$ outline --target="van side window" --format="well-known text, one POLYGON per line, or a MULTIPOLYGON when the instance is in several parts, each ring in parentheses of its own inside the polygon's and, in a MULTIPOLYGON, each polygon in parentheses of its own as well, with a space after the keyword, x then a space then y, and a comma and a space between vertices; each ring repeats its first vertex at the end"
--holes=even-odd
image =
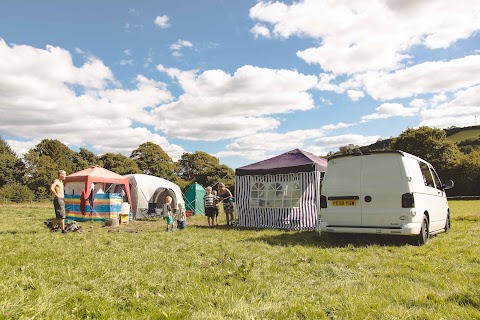
POLYGON ((420 168, 422 173, 425 186, 434 187, 435 187, 433 178, 431 173, 427 164, 422 162, 419 162, 420 168))
POLYGON ((442 190, 442 184, 436 172, 432 167, 431 170, 436 186, 436 188, 442 190))

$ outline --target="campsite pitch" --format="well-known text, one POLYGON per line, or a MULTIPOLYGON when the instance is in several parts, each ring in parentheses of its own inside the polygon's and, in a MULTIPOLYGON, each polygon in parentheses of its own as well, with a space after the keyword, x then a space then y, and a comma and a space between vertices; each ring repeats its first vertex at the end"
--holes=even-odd
POLYGON ((420 247, 409 245, 397 238, 375 237, 340 237, 334 240, 311 231, 250 230, 227 227, 207 228, 205 216, 189 217, 186 230, 166 233, 164 220, 149 220, 123 225, 115 229, 102 227, 101 223, 80 223, 83 231, 63 234, 50 232, 43 223, 54 214, 51 206, 0 206, 0 272, 0 319, 251 319, 480 319, 480 259, 478 255, 480 226, 480 201, 450 201, 452 216, 452 230, 434 237, 427 246, 420 247))

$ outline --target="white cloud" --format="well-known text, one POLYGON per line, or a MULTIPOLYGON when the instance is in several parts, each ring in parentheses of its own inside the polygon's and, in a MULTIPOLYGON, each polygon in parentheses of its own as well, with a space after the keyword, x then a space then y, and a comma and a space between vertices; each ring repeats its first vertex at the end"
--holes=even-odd
POLYGON ((220 140, 234 138, 249 135, 257 132, 275 129, 281 123, 271 115, 312 109, 314 105, 312 97, 307 91, 317 83, 317 77, 301 74, 296 71, 267 69, 247 65, 240 68, 232 75, 226 73, 221 70, 208 70, 197 76, 190 72, 182 72, 177 69, 169 69, 159 64, 158 70, 164 72, 177 79, 184 92, 177 101, 157 108, 151 114, 155 119, 157 128, 163 131, 169 136, 183 139, 196 140, 220 140))
POLYGON ((192 47, 193 45, 190 41, 186 40, 178 39, 180 40, 176 40, 178 41, 170 45, 170 49, 173 50, 180 50, 184 47, 192 47))
POLYGON ((274 37, 287 38, 293 36, 308 37, 319 40, 320 46, 299 51, 297 55, 309 63, 319 64, 323 70, 339 74, 352 74, 375 70, 394 70, 402 66, 403 62, 410 57, 407 51, 417 44, 429 49, 446 48, 458 40, 467 38, 480 29, 480 21, 477 10, 471 9, 479 6, 476 0, 456 0, 454 7, 450 2, 433 0, 419 1, 386 0, 372 1, 338 1, 304 0, 288 5, 280 2, 260 1, 250 9, 250 18, 272 25, 274 37))
POLYGON ((169 21, 169 17, 167 15, 163 15, 161 16, 157 16, 154 21, 155 25, 156 25, 161 28, 165 29, 170 27, 169 21))
POLYGON ((24 154, 28 152, 30 149, 34 148, 37 144, 41 142, 41 140, 35 139, 28 141, 9 140, 5 140, 5 141, 11 148, 16 154, 20 158, 24 156, 24 154))
POLYGON ((427 105, 427 101, 424 99, 420 99, 416 98, 411 101, 409 105, 412 107, 414 107, 421 108, 426 106, 427 105))
POLYGON ((453 91, 475 85, 480 83, 480 55, 474 55, 448 61, 426 62, 388 74, 383 75, 376 73, 372 73, 365 75, 363 79, 366 90, 373 98, 378 99, 386 100, 409 97, 416 95, 428 93, 439 93, 447 91, 453 91))
POLYGON ((420 115, 422 119, 420 125, 423 126, 423 125, 435 127, 446 128, 452 126, 469 126, 478 125, 480 121, 480 85, 461 91, 457 92, 452 100, 442 104, 421 111, 420 115))
POLYGON ((172 49, 172 55, 176 57, 180 57, 184 55, 180 52, 181 49, 185 47, 192 48, 193 46, 192 42, 185 40, 180 39, 176 41, 178 42, 172 43, 170 46, 171 51, 172 49))
POLYGON ((304 149, 315 154, 327 153, 323 149, 311 144, 312 140, 324 137, 330 131, 351 126, 353 124, 340 123, 326 125, 316 129, 296 130, 284 133, 266 132, 268 133, 259 133, 235 139, 233 142, 226 146, 225 150, 217 153, 216 157, 233 157, 233 156, 246 158, 252 160, 262 160, 278 154, 282 152, 297 148, 304 149))
POLYGON ((367 136, 356 134, 347 134, 343 135, 323 137, 315 140, 316 147, 322 147, 316 152, 320 152, 320 150, 331 151, 335 150, 342 146, 345 146, 351 144, 361 146, 372 144, 382 137, 378 136, 367 136))
POLYGON ((348 90, 347 93, 351 100, 354 101, 358 101, 359 99, 364 97, 365 95, 363 91, 355 90, 348 90))
POLYGON ((407 117, 414 116, 418 114, 419 108, 414 107, 410 108, 405 108, 402 104, 396 103, 384 103, 375 109, 378 112, 365 116, 361 117, 362 122, 373 120, 382 119, 393 117, 407 117))
POLYGON ((134 65, 134 60, 132 59, 124 59, 120 61, 120 65, 124 66, 126 65, 130 65, 130 66, 134 65))
MULTIPOLYGON (((444 93, 440 93, 440 94, 435 95, 428 101, 433 105, 438 105, 440 103, 447 101, 447 97, 444 93)), ((480 83, 480 80, 479 81, 480 83)))
POLYGON ((254 34, 254 38, 256 39, 260 37, 270 38, 270 31, 265 25, 256 23, 258 24, 253 25, 255 26, 249 31, 254 34))
POLYGON ((100 60, 90 57, 79 67, 74 66, 69 52, 61 48, 49 46, 44 50, 28 46, 8 46, 4 41, 0 41, 0 86, 2 90, 0 94, 0 135, 16 138, 26 142, 14 144, 17 151, 42 139, 58 139, 67 145, 78 146, 96 145, 98 152, 121 152, 127 155, 141 144, 148 141, 157 142, 173 158, 180 156, 183 149, 178 146, 169 144, 166 138, 138 126, 151 123, 149 110, 158 105, 171 101, 173 97, 164 84, 139 75, 136 79, 137 88, 129 90, 112 87, 108 85, 117 83, 112 73, 100 60), (133 120, 137 122, 137 127, 132 127, 133 120))

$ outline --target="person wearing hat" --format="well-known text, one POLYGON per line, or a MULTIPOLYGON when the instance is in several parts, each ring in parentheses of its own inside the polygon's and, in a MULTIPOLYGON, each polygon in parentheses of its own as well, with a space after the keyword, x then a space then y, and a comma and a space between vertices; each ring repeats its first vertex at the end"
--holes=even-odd
POLYGON ((55 218, 52 224, 52 231, 55 231, 57 226, 58 222, 60 222, 60 228, 62 233, 66 233, 64 224, 65 214, 64 190, 63 180, 65 180, 66 174, 65 170, 58 170, 58 178, 54 180, 49 190, 54 194, 54 198, 53 202, 55 210, 55 218))

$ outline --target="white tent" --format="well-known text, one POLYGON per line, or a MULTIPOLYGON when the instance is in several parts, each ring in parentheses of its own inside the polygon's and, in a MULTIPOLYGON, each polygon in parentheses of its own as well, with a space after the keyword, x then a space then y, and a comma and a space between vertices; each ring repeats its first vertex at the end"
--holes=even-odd
POLYGON ((185 208, 185 204, 180 187, 176 184, 165 179, 154 176, 142 174, 131 174, 129 175, 125 175, 129 182, 132 201, 132 208, 133 218, 136 219, 148 217, 148 212, 152 212, 156 208, 161 208, 165 201, 166 196, 172 196, 172 208, 177 208, 177 204, 182 203, 185 208))

